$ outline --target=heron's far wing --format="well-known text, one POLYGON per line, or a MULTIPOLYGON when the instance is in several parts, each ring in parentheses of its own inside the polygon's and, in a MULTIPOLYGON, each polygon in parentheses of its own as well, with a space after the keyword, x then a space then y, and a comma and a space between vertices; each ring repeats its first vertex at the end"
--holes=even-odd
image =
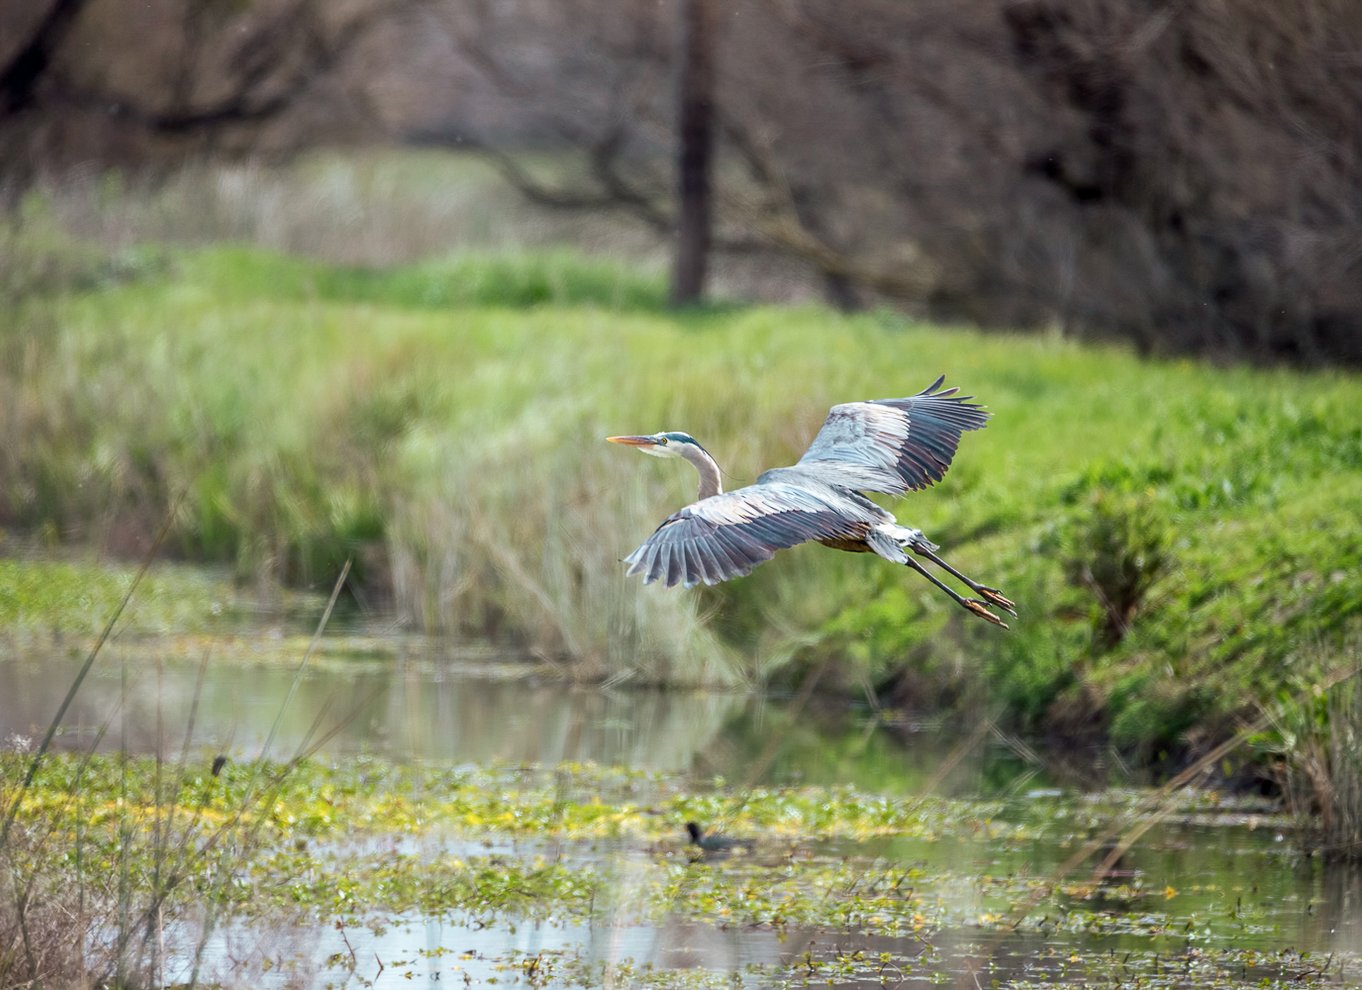
POLYGON ((899 495, 924 488, 942 479, 953 458, 963 432, 982 428, 990 415, 954 388, 942 389, 944 375, 919 394, 905 398, 846 403, 834 406, 813 442, 797 464, 831 484, 859 491, 873 491, 899 495))
POLYGON ((625 559, 629 574, 643 574, 644 582, 661 581, 669 587, 680 582, 689 587, 701 582, 709 585, 749 573, 755 566, 770 559, 776 551, 815 539, 864 536, 865 522, 847 517, 816 495, 789 483, 757 484, 695 502, 668 517, 649 538, 625 559))

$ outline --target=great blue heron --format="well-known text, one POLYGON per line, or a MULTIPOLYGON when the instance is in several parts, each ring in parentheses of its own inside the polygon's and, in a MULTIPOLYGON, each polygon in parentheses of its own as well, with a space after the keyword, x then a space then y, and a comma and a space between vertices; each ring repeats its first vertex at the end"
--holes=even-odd
POLYGON ((713 584, 745 574, 780 550, 811 540, 844 551, 873 552, 890 561, 911 566, 970 612, 1005 628, 1007 623, 988 609, 992 606, 1016 616, 1015 605, 996 589, 975 582, 936 555, 938 548, 917 529, 900 526, 893 515, 860 493, 877 492, 899 495, 925 488, 942 479, 956 451, 963 432, 983 428, 990 414, 951 388, 942 388, 944 375, 920 393, 907 397, 834 405, 811 445, 795 465, 765 471, 754 484, 724 494, 716 461, 690 434, 666 431, 648 436, 613 436, 605 439, 660 457, 680 457, 699 470, 698 500, 669 516, 645 542, 625 558, 629 574, 642 574, 645 584, 660 579, 667 585, 713 584), (966 599, 911 557, 910 552, 936 564, 981 597, 966 599))

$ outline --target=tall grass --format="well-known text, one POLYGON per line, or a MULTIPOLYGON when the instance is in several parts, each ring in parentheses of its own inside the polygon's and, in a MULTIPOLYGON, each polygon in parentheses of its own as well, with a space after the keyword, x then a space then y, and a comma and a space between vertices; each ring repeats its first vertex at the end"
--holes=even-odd
POLYGON ((1362 533, 1341 525, 1362 483, 1362 384, 1351 377, 1143 362, 1118 349, 926 327, 881 314, 845 318, 817 308, 746 308, 667 314, 658 278, 565 253, 463 256, 385 271, 347 269, 238 248, 167 256, 131 280, 74 292, 26 295, 0 324, 0 434, 18 439, 0 446, 0 518, 22 530, 120 548, 140 546, 174 490, 187 492, 170 539, 179 556, 230 563, 242 581, 316 586, 353 555, 362 596, 388 600, 412 627, 517 644, 579 676, 679 683, 734 683, 767 678, 785 664, 837 659, 855 684, 892 685, 909 704, 996 700, 1030 727, 1088 722, 1151 755, 1195 731, 1211 735, 1276 684, 1304 635, 1336 644, 1362 609, 1344 576, 1362 554, 1362 533), (662 592, 623 578, 619 561, 695 489, 686 467, 642 458, 599 441, 613 433, 685 428, 716 454, 734 488, 769 466, 794 461, 835 401, 912 393, 943 371, 996 413, 989 429, 967 436, 945 484, 894 507, 945 547, 945 557, 1017 599, 1023 615, 1010 634, 972 621, 923 582, 880 561, 808 546, 719 589, 662 592), (1136 544, 1104 550, 1089 539, 1092 504, 1129 504, 1159 530, 1160 567, 1140 583, 1138 610, 1121 605, 1122 636, 1093 636, 1093 588, 1069 578, 1136 544))
MULTIPOLYGON (((49 751, 69 707, 150 566, 161 542, 158 537, 107 620, 33 753, 0 753, 0 985, 8 987, 145 987, 166 985, 167 929, 181 952, 194 948, 187 987, 198 985, 205 946, 223 908, 240 898, 239 876, 258 850, 260 835, 290 771, 316 746, 320 715, 291 762, 270 768, 263 763, 274 736, 273 728, 263 746, 261 763, 229 774, 246 780, 237 802, 224 808, 215 798, 226 759, 202 760, 193 744, 198 693, 184 715, 183 744, 177 762, 158 750, 149 775, 145 761, 135 766, 124 746, 120 759, 98 761, 93 755, 116 724, 128 718, 128 672, 123 671, 124 695, 78 760, 53 762, 49 751), (112 774, 114 780, 93 781, 99 773, 112 774), (103 795, 118 794, 111 804, 103 795)), ((296 667, 294 689, 324 630, 350 568, 342 567, 310 645, 296 667)), ((275 721, 276 730, 294 692, 290 690, 275 721)))
MULTIPOLYGON (((547 212, 534 208, 499 179, 493 167, 477 157, 409 150, 311 154, 284 167, 256 162, 188 162, 173 171, 141 175, 81 168, 39 178, 26 197, 22 208, 30 221, 41 220, 87 246, 87 254, 118 253, 149 243, 186 246, 237 242, 348 265, 399 265, 458 251, 510 252, 569 242, 593 244, 617 252, 665 259, 665 248, 652 230, 623 222, 619 216, 590 216, 565 211, 547 212)), ((560 166, 546 159, 549 172, 560 166)))
MULTIPOLYGON (((511 255, 549 250, 565 244, 645 271, 663 271, 671 254, 667 238, 626 211, 563 211, 533 205, 501 179, 495 168, 481 157, 435 149, 319 150, 284 165, 258 162, 186 162, 171 171, 143 175, 79 168, 38 178, 19 211, 33 229, 12 246, 0 222, 0 286, 51 286, 72 275, 87 281, 118 277, 149 262, 140 249, 147 244, 187 247, 231 243, 309 257, 338 265, 392 267, 460 253, 511 255)), ((711 289, 720 297, 810 300, 823 298, 823 278, 805 267, 770 255, 745 253, 726 258, 710 272, 711 289)), ((535 159, 535 173, 550 182, 577 171, 579 164, 550 151, 535 159)))
MULTIPOLYGON (((1355 666, 1348 674, 1284 700, 1280 712, 1272 719, 1270 729, 1259 736, 1259 745, 1273 755, 1275 775, 1289 806, 1299 821, 1298 832, 1305 849, 1322 854, 1326 860, 1362 861, 1362 669, 1355 666)), ((1351 656, 1357 657, 1357 643, 1352 643, 1351 656)))

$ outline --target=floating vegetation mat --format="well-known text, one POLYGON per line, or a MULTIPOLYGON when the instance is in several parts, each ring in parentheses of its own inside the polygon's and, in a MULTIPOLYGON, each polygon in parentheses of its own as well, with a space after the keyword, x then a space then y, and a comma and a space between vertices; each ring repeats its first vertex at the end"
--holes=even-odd
MULTIPOLYGON (((1128 849, 1119 842, 1140 820, 1142 795, 1112 791, 1093 798, 1041 792, 982 802, 931 797, 901 801, 845 787, 746 788, 670 775, 585 765, 452 769, 353 760, 341 766, 55 756, 22 794, 3 864, 33 892, 80 889, 87 911, 113 905, 144 904, 171 918, 166 980, 195 958, 223 983, 401 985, 411 978, 534 986, 1044 986, 1342 986, 1360 978, 1348 891, 1281 841, 1289 823, 1259 805, 1210 793, 1185 794, 1128 849), (741 842, 712 850, 691 843, 684 826, 691 821, 741 842)), ((27 758, 13 753, 0 762, 6 808, 19 795, 27 758)))

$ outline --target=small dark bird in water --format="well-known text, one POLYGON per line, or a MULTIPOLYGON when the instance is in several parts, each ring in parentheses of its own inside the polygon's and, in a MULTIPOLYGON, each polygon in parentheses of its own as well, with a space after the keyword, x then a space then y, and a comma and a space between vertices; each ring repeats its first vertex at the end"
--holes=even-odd
POLYGON ((215 777, 219 776, 228 761, 227 756, 219 754, 213 759, 211 767, 211 775, 215 777))
POLYGON ((706 834, 698 823, 692 821, 686 823, 685 827, 690 837, 690 842, 705 853, 727 853, 739 849, 751 849, 753 844, 750 840, 739 839, 713 834, 706 834))
POLYGON ((808 449, 795 465, 767 470, 751 485, 724 493, 716 460, 689 434, 682 432, 606 437, 610 442, 631 446, 653 456, 685 459, 699 471, 698 500, 669 516, 645 542, 624 559, 629 573, 670 586, 711 585, 744 575, 782 549, 811 541, 844 551, 869 552, 917 571, 964 609, 992 623, 1007 627, 993 608, 1015 617, 1016 605, 996 589, 969 578, 937 555, 938 548, 919 529, 900 525, 892 514, 865 496, 866 491, 902 495, 942 481, 964 433, 983 428, 990 414, 951 388, 943 388, 944 376, 916 395, 834 405, 808 449), (953 577, 978 597, 964 597, 920 563, 919 557, 953 577))

